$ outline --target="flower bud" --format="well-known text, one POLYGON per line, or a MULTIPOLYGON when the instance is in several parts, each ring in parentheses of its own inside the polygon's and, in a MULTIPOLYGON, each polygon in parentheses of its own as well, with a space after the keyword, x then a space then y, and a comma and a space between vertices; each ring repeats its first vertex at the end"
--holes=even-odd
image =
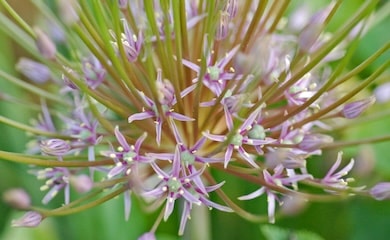
POLYGON ((300 213, 306 208, 307 204, 307 200, 297 195, 293 195, 291 196, 285 196, 283 199, 283 203, 280 210, 283 215, 291 216, 296 215, 300 213))
POLYGON ((149 232, 145 233, 141 236, 137 239, 139 240, 156 240, 155 234, 152 232, 149 232))
POLYGON ((379 103, 382 103, 390 101, 390 82, 386 83, 385 83, 377 87, 374 91, 375 98, 377 99, 379 103))
POLYGON ((306 52, 310 52, 312 47, 317 40, 321 33, 325 25, 325 22, 332 10, 335 6, 336 2, 332 2, 331 4, 324 9, 317 13, 309 20, 307 25, 304 28, 299 36, 299 38, 298 42, 301 49, 306 52))
POLYGON ((288 151, 287 156, 285 159, 281 160, 281 164, 287 169, 291 169, 304 168, 306 167, 306 162, 305 158, 301 155, 294 154, 293 152, 289 152, 288 151))
POLYGON ((39 84, 47 82, 51 77, 51 73, 49 68, 47 66, 35 61, 25 58, 21 58, 18 62, 15 68, 25 76, 34 82, 39 84))
POLYGON ((236 0, 227 0, 225 5, 223 9, 223 12, 226 12, 229 16, 230 21, 232 19, 236 16, 238 9, 238 1, 236 0))
POLYGON ((216 31, 216 35, 215 36, 216 40, 222 40, 226 38, 228 34, 229 25, 230 21, 230 17, 228 13, 222 11, 220 14, 220 15, 216 31))
POLYGON ((279 165, 282 164, 284 168, 289 169, 293 169, 302 168, 306 167, 306 162, 305 158, 301 155, 296 154, 292 151, 285 149, 275 149, 274 151, 270 151, 265 154, 265 166, 268 168, 274 168, 279 165))
POLYGON ((11 222, 12 227, 36 227, 40 224, 43 219, 43 217, 40 213, 33 211, 28 211, 20 218, 11 222))
POLYGON ((390 199, 390 182, 382 182, 375 185, 375 186, 371 188, 369 192, 371 196, 375 198, 377 200, 381 200, 390 199))
POLYGON ((161 71, 159 71, 156 84, 157 86, 157 90, 158 98, 159 102, 163 105, 171 105, 173 101, 175 96, 175 92, 174 88, 172 84, 169 80, 163 79, 165 80, 161 80, 161 71))
POLYGON ((75 0, 60 0, 58 3, 59 12, 61 17, 61 18, 65 24, 70 25, 76 23, 79 19, 79 17, 76 11, 77 3, 75 0))
POLYGON ((56 51, 56 47, 52 40, 40 29, 36 27, 34 30, 36 34, 36 45, 38 49, 38 50, 42 55, 44 58, 49 59, 55 59, 56 51))
POLYGON ((77 192, 81 193, 85 193, 91 190, 93 186, 93 182, 90 177, 84 174, 76 176, 72 176, 70 179, 70 182, 77 192))
POLYGON ((22 189, 16 188, 12 189, 10 189, 4 192, 3 194, 3 198, 4 202, 10 205, 15 208, 20 209, 25 209, 29 208, 31 204, 31 200, 29 194, 28 196, 27 192, 22 189))
POLYGON ((290 17, 288 24, 289 28, 295 32, 301 31, 307 24, 309 22, 310 16, 310 10, 308 6, 309 5, 304 5, 299 7, 294 11, 293 11, 290 17))
POLYGON ((299 144, 299 148, 305 151, 310 152, 318 150, 324 145, 333 142, 333 138, 327 135, 321 134, 305 134, 302 140, 299 144))
POLYGON ((62 156, 66 154, 71 148, 68 142, 64 140, 60 139, 48 139, 50 140, 45 140, 40 143, 41 151, 46 154, 54 156, 62 156))
POLYGON ((352 119, 358 117, 362 112, 375 103, 375 99, 376 100, 374 96, 371 96, 371 97, 360 100, 346 104, 345 104, 341 113, 342 116, 348 119, 352 119))

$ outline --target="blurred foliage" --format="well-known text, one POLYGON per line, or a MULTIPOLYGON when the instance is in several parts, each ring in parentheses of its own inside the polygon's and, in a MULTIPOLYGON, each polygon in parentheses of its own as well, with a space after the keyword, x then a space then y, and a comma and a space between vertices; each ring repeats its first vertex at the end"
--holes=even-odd
POLYGON ((322 238, 316 234, 311 232, 302 230, 300 231, 296 231, 285 229, 270 225, 263 225, 265 226, 261 226, 261 231, 266 238, 268 240, 288 240, 292 239, 301 240, 321 240, 324 238, 322 238))

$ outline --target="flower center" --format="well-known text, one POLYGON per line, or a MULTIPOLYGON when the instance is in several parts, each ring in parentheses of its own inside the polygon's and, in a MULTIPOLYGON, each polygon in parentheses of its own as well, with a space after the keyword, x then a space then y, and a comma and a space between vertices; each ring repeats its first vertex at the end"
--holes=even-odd
POLYGON ((179 190, 179 189, 182 185, 180 181, 175 177, 172 177, 174 178, 169 179, 167 183, 168 187, 170 191, 175 192, 179 190))
POLYGON ((194 164, 195 160, 195 156, 188 151, 187 150, 181 153, 181 159, 185 164, 186 165, 194 164))
POLYGON ((134 152, 127 152, 123 154, 123 159, 127 162, 132 162, 134 157, 136 157, 137 154, 134 152))
POLYGON ((241 146, 242 144, 243 136, 240 134, 238 133, 234 135, 230 141, 230 145, 231 144, 235 146, 241 146))
POLYGON ((249 138, 254 139, 265 139, 266 136, 264 128, 260 125, 254 125, 250 131, 248 133, 249 138))
POLYGON ((218 81, 220 77, 220 73, 221 73, 219 68, 216 66, 210 66, 212 67, 208 67, 207 71, 209 75, 211 81, 218 81))

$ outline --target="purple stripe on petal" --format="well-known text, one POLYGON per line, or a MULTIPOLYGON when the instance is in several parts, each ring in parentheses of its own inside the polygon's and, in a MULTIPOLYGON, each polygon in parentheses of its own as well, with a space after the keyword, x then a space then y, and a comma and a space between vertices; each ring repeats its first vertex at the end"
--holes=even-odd
POLYGON ((119 143, 123 148, 125 151, 129 151, 130 149, 130 147, 127 142, 123 134, 119 131, 119 127, 117 125, 114 130, 115 135, 119 143))
POLYGON ((193 195, 188 191, 186 189, 182 189, 183 193, 182 196, 188 201, 195 204, 199 205, 201 203, 198 197, 197 197, 193 195))
POLYGON ((158 187, 149 191, 146 191, 142 193, 142 196, 147 197, 159 198, 166 192, 164 191, 163 191, 161 187, 158 187))
POLYGON ((142 136, 138 138, 135 144, 135 152, 138 153, 140 149, 141 145, 147 136, 147 133, 145 132, 141 135, 142 136))
POLYGON ((202 203, 209 207, 217 209, 221 211, 228 212, 233 212, 233 210, 231 208, 224 206, 221 205, 211 201, 203 197, 200 198, 200 199, 202 203))
POLYGON ((195 64, 190 61, 183 59, 182 60, 183 65, 193 70, 198 73, 200 72, 200 68, 199 66, 195 64))
POLYGON ((164 216, 164 221, 166 221, 168 219, 172 212, 173 212, 175 199, 170 197, 168 197, 166 202, 164 216))
POLYGON ((169 175, 167 174, 159 167, 158 166, 156 163, 153 162, 150 164, 151 166, 158 175, 164 178, 169 178, 169 175))
POLYGON ((194 121, 195 119, 175 112, 169 112, 165 115, 172 117, 174 119, 181 121, 194 121))
POLYGON ((209 139, 215 141, 220 142, 224 142, 226 140, 226 136, 222 135, 219 135, 211 134, 208 132, 203 132, 202 134, 209 139))
POLYGON ((149 118, 155 117, 155 113, 151 111, 146 111, 144 112, 138 113, 132 114, 132 115, 128 117, 128 122, 130 123, 136 120, 143 120, 149 118))
POLYGON ((241 200, 250 200, 258 197, 265 193, 265 187, 263 187, 247 195, 242 196, 237 199, 241 200))
POLYGON ((132 191, 128 190, 124 192, 124 208, 125 216, 125 220, 128 221, 130 215, 131 207, 131 192, 132 191))
POLYGON ((187 221, 190 217, 190 212, 192 208, 192 207, 191 203, 187 202, 184 202, 180 224, 179 231, 179 235, 183 235, 184 231, 187 221))
POLYGON ((162 120, 159 118, 157 118, 156 122, 155 120, 156 126, 155 125, 156 133, 156 141, 159 146, 161 141, 162 124, 162 120))
POLYGON ((241 156, 249 163, 254 167, 256 168, 260 168, 259 167, 254 161, 250 155, 246 152, 242 146, 241 145, 238 149, 238 151, 240 155, 241 156))
POLYGON ((227 166, 229 162, 231 159, 231 158, 233 151, 233 147, 234 149, 233 145, 229 145, 226 150, 224 160, 224 168, 227 168, 227 166))

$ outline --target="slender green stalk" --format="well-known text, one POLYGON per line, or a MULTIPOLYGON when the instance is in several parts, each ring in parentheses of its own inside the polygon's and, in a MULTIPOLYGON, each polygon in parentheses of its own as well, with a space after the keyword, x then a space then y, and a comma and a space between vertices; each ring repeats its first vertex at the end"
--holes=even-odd
POLYGON ((3 116, 0 116, 0 122, 16 128, 26 132, 26 133, 39 135, 42 136, 58 138, 65 139, 71 139, 73 138, 65 135, 58 134, 60 133, 50 132, 44 131, 34 127, 31 127, 22 123, 12 120, 3 116))
POLYGON ((76 207, 72 208, 62 209, 55 209, 51 211, 44 212, 45 217, 56 216, 61 216, 73 214, 79 212, 95 207, 104 203, 116 197, 124 192, 129 189, 128 188, 124 186, 109 194, 89 203, 76 207))
POLYGON ((31 36, 29 37, 35 38, 36 36, 34 32, 30 26, 20 17, 18 13, 16 13, 12 7, 8 4, 6 0, 1 0, 0 2, 1 4, 7 11, 21 28, 29 35, 31 36))
POLYGON ((49 160, 45 160, 37 158, 34 158, 34 156, 21 154, 11 153, 3 151, 0 151, 0 157, 1 159, 13 162, 39 166, 54 167, 88 167, 99 166, 112 165, 114 161, 110 160, 90 161, 67 161, 49 160))

